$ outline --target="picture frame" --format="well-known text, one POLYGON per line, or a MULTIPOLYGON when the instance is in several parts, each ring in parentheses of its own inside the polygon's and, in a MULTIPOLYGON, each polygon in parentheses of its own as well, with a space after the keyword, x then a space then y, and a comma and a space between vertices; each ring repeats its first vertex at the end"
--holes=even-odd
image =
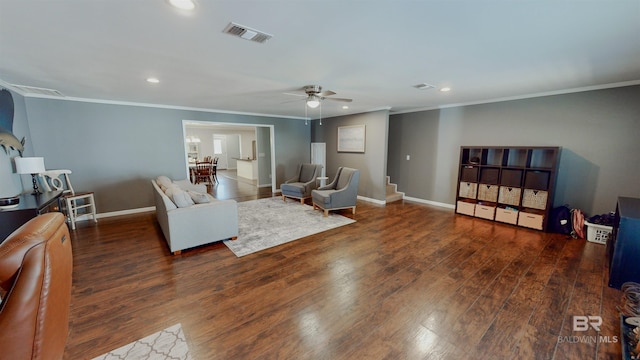
POLYGON ((362 125, 342 126, 338 127, 337 142, 337 151, 340 152, 365 153, 365 139, 366 131, 365 126, 363 123, 362 125))

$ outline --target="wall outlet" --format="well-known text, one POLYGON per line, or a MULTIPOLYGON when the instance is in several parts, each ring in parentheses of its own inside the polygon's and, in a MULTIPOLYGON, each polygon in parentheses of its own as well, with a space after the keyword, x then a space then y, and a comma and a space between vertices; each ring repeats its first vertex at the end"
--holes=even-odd
POLYGON ((410 155, 406 155, 406 160, 410 160, 410 155))

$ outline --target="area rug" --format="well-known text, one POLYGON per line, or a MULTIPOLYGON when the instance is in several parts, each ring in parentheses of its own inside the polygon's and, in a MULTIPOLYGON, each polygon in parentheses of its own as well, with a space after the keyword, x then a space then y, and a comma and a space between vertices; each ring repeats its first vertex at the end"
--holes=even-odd
POLYGON ((168 328, 107 353, 92 359, 95 360, 185 360, 192 360, 180 323, 168 328))
POLYGON ((354 220, 331 212, 328 217, 324 217, 322 211, 313 209, 311 205, 303 205, 298 201, 287 199, 286 203, 280 196, 238 203, 239 229, 238 239, 224 241, 225 245, 238 257, 240 257, 318 233, 355 222, 354 220))

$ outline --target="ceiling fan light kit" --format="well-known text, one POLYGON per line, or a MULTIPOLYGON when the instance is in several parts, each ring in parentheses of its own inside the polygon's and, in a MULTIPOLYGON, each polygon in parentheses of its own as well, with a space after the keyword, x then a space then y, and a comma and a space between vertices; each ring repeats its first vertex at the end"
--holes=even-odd
POLYGON ((317 108, 320 104, 320 98, 316 95, 309 95, 309 96, 306 101, 307 106, 308 106, 311 108, 317 108))
POLYGON ((195 7, 195 2, 191 0, 168 0, 169 4, 170 4, 175 7, 182 10, 193 10, 195 7))

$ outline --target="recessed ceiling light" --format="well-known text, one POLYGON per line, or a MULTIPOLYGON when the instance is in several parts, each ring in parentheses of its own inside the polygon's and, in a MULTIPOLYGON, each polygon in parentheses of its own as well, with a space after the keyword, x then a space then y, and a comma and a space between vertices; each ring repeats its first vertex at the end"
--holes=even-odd
POLYGON ((349 109, 349 106, 345 105, 344 106, 343 104, 342 109, 349 109))
POLYGON ((146 81, 150 83, 156 84, 160 82, 159 79, 151 77, 149 78, 147 78, 146 81))
POLYGON ((444 87, 439 90, 442 92, 447 92, 451 90, 452 89, 448 87, 444 87))
POLYGON ((168 0, 169 3, 173 6, 179 9, 184 10, 193 10, 195 7, 195 2, 192 0, 168 0))

